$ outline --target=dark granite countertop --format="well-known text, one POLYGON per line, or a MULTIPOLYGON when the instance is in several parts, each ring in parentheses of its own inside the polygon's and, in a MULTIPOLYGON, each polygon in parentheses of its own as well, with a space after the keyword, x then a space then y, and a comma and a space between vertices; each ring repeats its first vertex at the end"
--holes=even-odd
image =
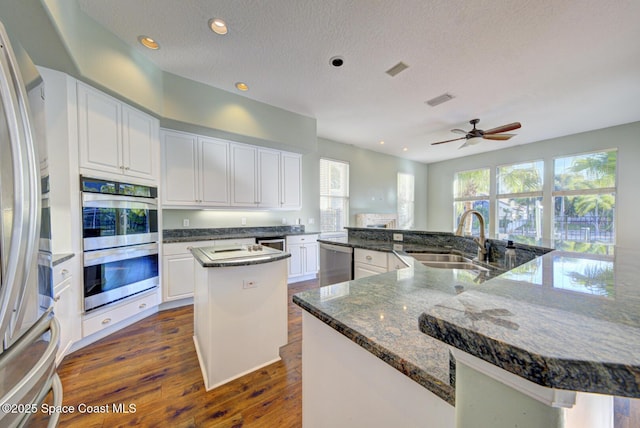
POLYGON ((474 289, 425 307, 420 319, 420 329, 429 335, 517 375, 545 387, 640 398, 640 288, 637 281, 640 276, 640 251, 616 248, 615 255, 597 254, 583 254, 555 251, 508 272, 474 289))
POLYGON ((256 247, 262 247, 258 250, 249 252, 244 250, 240 250, 236 253, 227 250, 238 247, 235 246, 226 246, 206 247, 192 248, 191 252, 195 259, 205 268, 228 267, 245 266, 269 263, 291 257, 290 253, 270 248, 257 245, 256 247), (217 259, 213 259, 209 257, 210 253, 216 254, 217 253, 223 254, 223 258, 217 259))
POLYGON ((55 253, 57 254, 53 254, 52 261, 52 266, 56 266, 74 257, 76 255, 73 253, 55 253))
MULTIPOLYGON (((591 254, 557 250, 527 262, 510 271, 489 279, 474 277, 472 271, 435 269, 416 262, 409 268, 295 294, 294 302, 336 330, 450 403, 454 404, 454 388, 450 383, 450 345, 544 386, 640 398, 640 287, 633 281, 640 276, 639 251, 614 249, 606 246, 608 254, 591 254)), ((393 251, 393 242, 350 238, 346 240, 321 239, 322 242, 381 251, 393 251)), ((404 243, 402 253, 429 252, 438 246, 404 243)))
POLYGON ((203 228, 181 229, 167 229, 163 230, 163 243, 172 243, 198 241, 216 240, 221 239, 250 238, 255 238, 259 239, 266 238, 272 238, 299 235, 306 235, 319 234, 319 232, 306 232, 303 226, 292 226, 251 227, 229 228, 203 228))

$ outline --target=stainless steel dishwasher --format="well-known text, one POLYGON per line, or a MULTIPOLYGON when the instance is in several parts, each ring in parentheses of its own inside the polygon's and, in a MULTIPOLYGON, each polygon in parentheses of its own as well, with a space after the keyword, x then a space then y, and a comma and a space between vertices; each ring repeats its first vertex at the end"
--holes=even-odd
POLYGON ((319 246, 320 250, 320 268, 319 275, 320 285, 323 286, 351 280, 353 277, 353 250, 351 247, 329 244, 320 242, 319 246))

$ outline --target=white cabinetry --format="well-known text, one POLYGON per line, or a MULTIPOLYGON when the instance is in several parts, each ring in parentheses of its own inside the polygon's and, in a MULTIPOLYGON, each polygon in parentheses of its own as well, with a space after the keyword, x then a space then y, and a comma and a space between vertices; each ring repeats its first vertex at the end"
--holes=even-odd
POLYGON ((258 175, 257 160, 257 150, 255 147, 238 144, 231 144, 230 148, 231 150, 231 205, 243 207, 257 207, 256 183, 258 175))
POLYGON ((161 198, 165 208, 243 207, 248 208, 271 208, 297 210, 301 208, 302 157, 298 154, 225 141, 183 132, 162 129, 161 133, 162 149, 162 191, 161 198))
POLYGON ((354 251, 354 279, 358 279, 382 273, 387 272, 388 261, 387 260, 387 253, 383 252, 356 248, 354 251))
POLYGON ((189 248, 209 247, 224 244, 255 244, 255 238, 240 238, 238 239, 230 239, 203 241, 172 243, 163 244, 162 248, 163 252, 163 261, 162 290, 163 302, 193 297, 195 280, 194 273, 193 257, 189 248))
POLYGON ((287 209, 301 209, 301 193, 302 173, 301 156, 297 154, 285 152, 281 152, 281 156, 280 161, 281 167, 280 182, 281 180, 280 203, 280 207, 287 209))
POLYGON ((258 168, 257 191, 257 206, 273 208, 280 207, 280 165, 281 159, 280 152, 272 150, 257 149, 258 168))
POLYGON ((131 107, 110 96, 82 83, 77 84, 78 132, 81 172, 90 174, 94 171, 107 174, 112 177, 128 176, 157 182, 159 174, 158 162, 159 154, 158 139, 159 123, 157 119, 131 107))
POLYGON ((141 294, 123 301, 123 303, 101 309, 97 309, 84 316, 82 322, 83 338, 92 335, 142 313, 150 309, 157 307, 159 303, 159 296, 156 289, 150 292, 141 294))
POLYGON ((72 344, 79 339, 78 319, 80 318, 79 301, 77 280, 73 273, 75 260, 72 259, 59 264, 53 268, 54 296, 54 314, 60 325, 60 338, 58 352, 56 358, 56 364, 58 364, 68 352, 72 344))
POLYGON ((163 130, 161 134, 163 158, 162 191, 162 200, 164 207, 179 206, 228 206, 230 201, 229 194, 229 143, 216 139, 201 137, 192 134, 163 130))
POLYGON ((286 241, 286 249, 292 255, 289 259, 289 283, 315 278, 318 271, 318 259, 319 255, 317 239, 319 239, 317 234, 301 235, 287 236, 286 241))

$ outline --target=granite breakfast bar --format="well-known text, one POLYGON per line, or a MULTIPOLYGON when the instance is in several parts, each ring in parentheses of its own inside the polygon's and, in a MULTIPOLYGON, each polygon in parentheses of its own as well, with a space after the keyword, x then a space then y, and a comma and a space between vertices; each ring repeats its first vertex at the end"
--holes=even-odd
MULTIPOLYGON (((329 408, 336 417, 358 422, 365 412, 375 413, 370 426, 385 426, 375 417, 393 414, 386 422, 404 426, 477 426, 480 415, 468 412, 469 390, 480 400, 472 404, 489 414, 509 417, 503 397, 496 397, 498 404, 484 401, 487 395, 466 385, 487 385, 492 381, 507 386, 484 370, 482 363, 509 376, 517 378, 516 384, 501 392, 519 399, 512 407, 528 405, 531 397, 517 388, 528 382, 552 394, 548 405, 534 399, 531 413, 536 424, 519 426, 571 426, 584 408, 598 408, 605 419, 612 394, 639 398, 640 362, 640 342, 638 306, 640 295, 633 282, 640 272, 633 262, 635 253, 617 249, 616 256, 552 252, 527 263, 512 271, 480 283, 465 271, 429 268, 414 261, 409 268, 305 292, 294 296, 294 301, 303 308, 303 423, 313 427, 314 410, 308 411, 305 395, 311 394, 317 408, 329 408), (376 379, 390 379, 389 369, 424 391, 405 385, 406 397, 401 386, 386 387, 376 379), (327 341, 342 348, 341 358, 320 354, 308 364, 306 352, 321 352, 327 341), (358 397, 354 404, 354 382, 359 382, 358 397), (607 395, 576 394, 572 391, 588 391, 607 395), (323 373, 308 378, 307 371, 323 373), (479 367, 470 363, 474 358, 480 361, 479 367), (590 273, 600 278, 584 279, 590 273)), ((589 425, 582 422, 574 426, 610 426, 592 418, 589 425)), ((513 422, 492 420, 490 426, 513 426, 513 422)), ((372 247, 384 251, 384 243, 371 241, 372 247)), ((410 261, 411 253, 402 253, 410 261)), ((356 241, 364 248, 367 242, 356 241)))

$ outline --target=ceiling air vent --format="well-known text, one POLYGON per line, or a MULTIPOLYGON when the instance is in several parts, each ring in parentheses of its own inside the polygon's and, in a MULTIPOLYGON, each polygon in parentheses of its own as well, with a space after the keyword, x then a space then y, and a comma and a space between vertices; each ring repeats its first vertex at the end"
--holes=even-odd
POLYGON ((408 68, 409 66, 402 62, 400 62, 395 65, 386 71, 386 73, 392 77, 394 77, 401 72, 408 68))
POLYGON ((448 93, 446 93, 441 95, 430 100, 426 101, 427 104, 433 107, 448 101, 454 98, 454 96, 448 93))

